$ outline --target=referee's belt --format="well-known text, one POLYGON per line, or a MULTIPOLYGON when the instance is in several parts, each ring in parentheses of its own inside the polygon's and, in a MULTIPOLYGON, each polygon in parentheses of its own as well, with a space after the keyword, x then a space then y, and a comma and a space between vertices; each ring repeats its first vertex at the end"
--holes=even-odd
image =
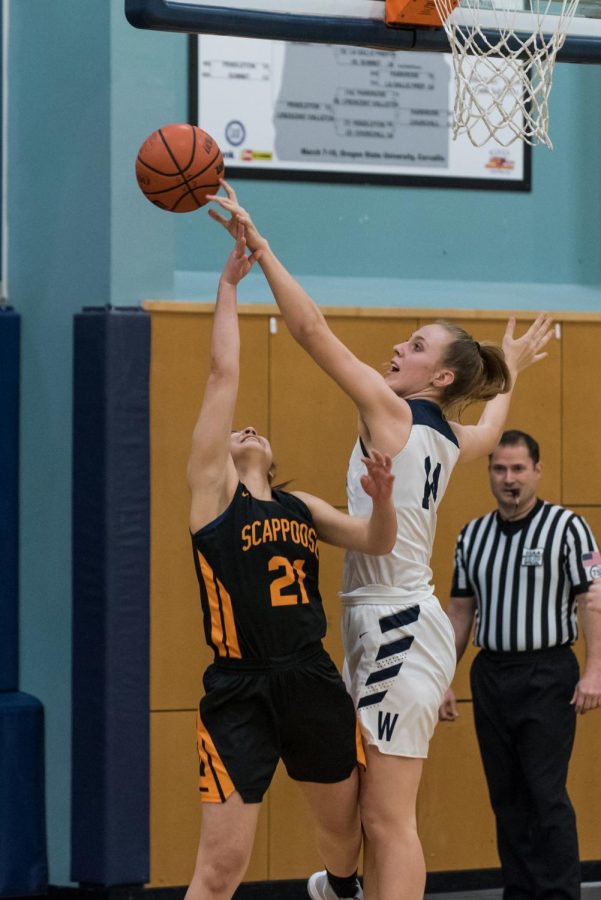
POLYGON ((561 652, 571 651, 572 643, 564 643, 564 644, 524 651, 495 651, 485 648, 481 648, 480 652, 484 654, 489 659, 495 661, 500 661, 510 659, 517 661, 520 660, 527 661, 531 659, 539 659, 548 655, 551 656, 561 652))

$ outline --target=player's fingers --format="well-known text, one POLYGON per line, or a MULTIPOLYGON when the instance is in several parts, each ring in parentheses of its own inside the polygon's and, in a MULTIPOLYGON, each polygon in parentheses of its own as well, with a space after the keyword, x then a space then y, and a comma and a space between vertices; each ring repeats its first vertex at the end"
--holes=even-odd
POLYGON ((206 199, 212 202, 216 203, 224 209, 230 212, 233 212, 237 206, 237 204, 229 199, 229 198, 214 194, 207 194, 206 199))
POLYGON ((232 186, 224 178, 220 178, 219 181, 222 186, 225 190, 229 198, 234 199, 232 200, 237 200, 237 196, 232 186))
POLYGON ((534 321, 531 327, 537 330, 546 330, 552 323, 552 319, 546 311, 540 313, 534 321))
POLYGON ((513 338, 514 333, 515 329, 516 321, 515 317, 512 317, 508 320, 504 336, 504 338, 513 338))
POLYGON ((262 250, 258 250, 250 254, 247 258, 249 265, 249 269, 257 263, 260 258, 262 254, 262 250))
POLYGON ((209 208, 208 214, 212 219, 216 221, 224 227, 227 228, 229 224, 229 220, 227 220, 216 212, 215 210, 209 208))
POLYGON ((360 482, 365 492, 371 497, 370 488, 373 482, 369 475, 361 475, 360 478, 360 482))
POLYGON ((540 348, 544 346, 552 339, 554 331, 550 330, 546 332, 539 335, 537 343, 537 347, 540 348))
POLYGON ((530 338, 537 343, 545 339, 549 339, 553 336, 552 321, 546 314, 541 314, 531 325, 523 337, 527 339, 530 338))

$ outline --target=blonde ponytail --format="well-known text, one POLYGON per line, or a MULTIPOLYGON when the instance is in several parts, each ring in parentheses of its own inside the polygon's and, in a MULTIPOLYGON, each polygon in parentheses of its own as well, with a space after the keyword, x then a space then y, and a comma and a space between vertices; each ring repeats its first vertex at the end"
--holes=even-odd
POLYGON ((445 350, 442 361, 442 365, 452 370, 455 376, 453 382, 442 390, 441 402, 444 407, 457 406, 464 407, 477 400, 489 400, 499 394, 508 392, 511 388, 511 379, 502 348, 490 342, 477 343, 467 331, 456 325, 440 319, 437 323, 446 329, 452 337, 445 350))

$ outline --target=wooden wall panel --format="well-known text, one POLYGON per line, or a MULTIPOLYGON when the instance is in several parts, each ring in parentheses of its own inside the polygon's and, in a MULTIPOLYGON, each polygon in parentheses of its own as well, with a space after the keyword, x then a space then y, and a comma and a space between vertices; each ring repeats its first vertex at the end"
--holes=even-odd
MULTIPOLYGON (((152 506, 151 537, 151 709, 174 709, 195 708, 201 691, 200 677, 211 656, 204 642, 198 587, 194 570, 188 527, 189 495, 186 480, 186 468, 192 429, 199 411, 210 362, 210 336, 212 319, 210 315, 162 313, 153 315, 151 383, 151 484, 152 506)), ((266 434, 268 426, 268 317, 241 318, 241 384, 236 415, 237 425, 254 424, 258 431, 266 434)))
MULTIPOLYGON (((200 826, 193 714, 201 691, 200 676, 210 657, 204 645, 198 596, 187 530, 188 496, 184 474, 192 428, 207 373, 211 312, 166 311, 153 315, 152 408, 152 645, 151 704, 152 710, 151 857, 152 885, 164 886, 187 883, 193 867, 200 826)), ((354 407, 291 339, 280 319, 276 335, 269 335, 269 312, 241 316, 243 373, 238 426, 252 424, 272 439, 280 479, 294 478, 293 486, 323 495, 340 508, 346 505, 344 485, 348 454, 357 434, 354 407)), ((590 452, 596 408, 580 385, 590 383, 590 365, 597 352, 600 324, 563 325, 563 343, 553 341, 548 359, 520 377, 508 425, 532 432, 541 444, 545 472, 540 494, 551 500, 562 501, 584 514, 601 539, 601 504, 596 455, 590 452), (567 380, 561 389, 561 364, 567 380)), ((430 872, 497 866, 493 823, 473 727, 471 703, 462 701, 457 722, 440 724, 434 737, 419 796, 419 826, 430 872)), ((303 878, 320 864, 314 842, 312 820, 300 791, 280 767, 263 806, 255 850, 246 880, 303 878)), ((456 535, 467 520, 492 508, 485 461, 457 467, 441 509, 433 565, 438 598, 446 605, 452 569, 452 553, 456 535)), ((601 859, 596 820, 600 791, 595 754, 601 737, 601 712, 581 717, 569 782, 579 821, 583 859, 601 859)), ((378 368, 387 366, 393 344, 407 337, 419 321, 379 313, 374 316, 328 315, 335 331, 360 357, 378 368)), ((321 546, 321 586, 328 623, 326 645, 339 667, 343 656, 340 634, 342 550, 321 546)), ((501 340, 505 324, 493 316, 460 321, 479 339, 501 340)), ((460 699, 468 701, 471 649, 461 665, 455 686, 460 699)), ((462 420, 474 421, 480 410, 474 406, 462 420)))
POLYGON ((598 424, 601 419, 601 396, 597 388, 601 377, 601 323, 570 323, 562 325, 563 365, 562 398, 563 418, 562 438, 563 444, 562 474, 563 478, 563 503, 568 506, 601 504, 601 455, 599 451, 598 424))
MULTIPOLYGON (((271 342, 271 436, 279 474, 284 479, 294 479, 291 488, 306 490, 324 498, 334 505, 346 508, 345 479, 348 459, 357 435, 357 418, 354 406, 332 380, 324 374, 291 337, 281 320, 271 342)), ((393 344, 415 329, 415 321, 363 317, 355 319, 328 315, 329 323, 336 335, 363 361, 382 371, 386 369, 391 358, 393 344)))
POLYGON ((488 799, 488 794, 475 734, 471 702, 460 703, 459 716, 454 722, 439 723, 430 746, 429 756, 425 764, 418 799, 418 830, 421 836, 428 871, 451 871, 465 869, 498 867, 494 819, 488 799))
POLYGON ((601 804, 601 767, 599 763, 599 748, 601 748, 601 710, 594 710, 578 718, 575 746, 572 756, 568 784, 569 793, 576 812, 581 860, 601 860, 601 834, 599 809, 601 804))
MULTIPOLYGON (((151 887, 162 887, 187 885, 193 872, 201 826, 201 804, 198 791, 198 758, 196 748, 195 711, 151 713, 151 805, 150 838, 151 887)), ((268 876, 268 809, 265 803, 260 814, 252 859, 245 880, 265 880, 268 876)))

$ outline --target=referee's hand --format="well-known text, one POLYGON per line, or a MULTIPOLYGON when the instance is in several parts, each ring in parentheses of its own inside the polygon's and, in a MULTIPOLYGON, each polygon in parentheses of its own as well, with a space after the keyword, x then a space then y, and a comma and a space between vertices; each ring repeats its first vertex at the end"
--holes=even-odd
POLYGON ((586 668, 580 680, 576 686, 571 702, 575 707, 576 713, 583 714, 594 709, 601 707, 601 672, 596 669, 587 671, 586 668))
POLYGON ((455 695, 452 689, 448 688, 443 697, 443 701, 439 708, 438 715, 440 721, 453 721, 459 716, 455 695))

